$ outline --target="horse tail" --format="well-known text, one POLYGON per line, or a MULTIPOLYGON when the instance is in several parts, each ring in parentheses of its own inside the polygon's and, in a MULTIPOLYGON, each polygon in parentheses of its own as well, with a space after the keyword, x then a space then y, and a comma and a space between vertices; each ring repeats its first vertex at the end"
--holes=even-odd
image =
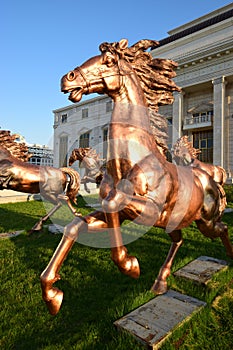
POLYGON ((79 173, 73 169, 72 168, 64 167, 59 169, 61 170, 61 171, 70 176, 71 181, 70 182, 67 190, 67 194, 70 199, 76 204, 77 204, 77 199, 76 199, 78 192, 80 188, 81 179, 79 173))
POLYGON ((219 169, 222 173, 222 185, 221 183, 222 187, 226 182, 227 178, 227 174, 225 169, 219 166, 218 167, 219 169))
POLYGON ((214 172, 214 180, 222 186, 224 186, 225 183, 227 179, 227 175, 226 171, 223 167, 219 166, 214 166, 215 171, 214 172))

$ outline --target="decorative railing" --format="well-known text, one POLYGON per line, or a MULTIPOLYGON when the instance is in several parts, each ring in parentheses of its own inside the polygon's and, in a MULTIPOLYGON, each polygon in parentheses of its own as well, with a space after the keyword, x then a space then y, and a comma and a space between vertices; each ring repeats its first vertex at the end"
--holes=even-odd
POLYGON ((212 124, 213 116, 211 115, 199 115, 201 116, 189 117, 185 117, 184 122, 184 127, 199 127, 208 125, 208 126, 212 124))

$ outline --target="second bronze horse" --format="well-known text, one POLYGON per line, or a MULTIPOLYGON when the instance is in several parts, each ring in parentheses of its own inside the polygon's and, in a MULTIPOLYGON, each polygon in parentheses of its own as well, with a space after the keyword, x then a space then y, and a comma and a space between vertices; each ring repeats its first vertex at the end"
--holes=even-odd
POLYGON ((7 189, 32 194, 40 193, 44 199, 52 203, 54 206, 51 210, 38 221, 29 232, 30 233, 41 230, 44 222, 48 220, 62 205, 62 202, 66 202, 69 208, 74 215, 80 215, 72 203, 76 203, 76 199, 80 186, 80 174, 71 168, 66 167, 58 169, 53 167, 45 166, 39 166, 25 162, 29 159, 28 148, 25 144, 15 142, 15 135, 11 135, 9 131, 5 130, 0 130, 0 190, 7 189))

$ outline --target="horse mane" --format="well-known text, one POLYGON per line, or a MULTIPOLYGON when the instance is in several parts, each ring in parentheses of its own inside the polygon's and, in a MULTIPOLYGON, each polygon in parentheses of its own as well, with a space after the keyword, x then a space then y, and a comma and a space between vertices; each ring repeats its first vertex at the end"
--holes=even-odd
POLYGON ((11 135, 11 132, 7 130, 0 130, 0 147, 5 149, 9 151, 11 155, 20 160, 26 162, 28 161, 31 155, 29 154, 27 144, 18 142, 14 141, 18 138, 19 135, 15 134, 11 135))
POLYGON ((201 153, 201 150, 199 149, 197 149, 192 146, 192 142, 188 141, 188 136, 186 135, 181 137, 176 141, 176 142, 173 147, 173 149, 172 151, 175 156, 179 156, 179 150, 184 147, 185 148, 186 148, 190 155, 191 155, 192 159, 197 159, 199 154, 201 153))
MULTIPOLYGON (((77 158, 77 160, 81 161, 86 157, 92 158, 97 162, 98 162, 102 159, 99 158, 99 154, 97 154, 96 150, 92 148, 88 147, 84 148, 78 148, 73 150, 72 153, 75 153, 75 155, 77 158)), ((71 156, 72 158, 72 155, 71 156)))
POLYGON ((139 41, 130 47, 126 46, 122 47, 119 42, 109 43, 103 43, 99 46, 100 52, 109 52, 113 54, 117 54, 120 59, 124 59, 131 64, 139 79, 141 87, 144 93, 147 103, 149 111, 149 115, 151 120, 153 134, 157 143, 160 144, 165 152, 167 149, 167 124, 165 118, 157 113, 160 106, 173 103, 174 99, 173 92, 181 90, 172 79, 177 75, 174 70, 177 66, 177 63, 169 59, 153 58, 151 53, 145 51, 160 44, 157 41, 144 39, 139 41), (157 128, 156 123, 160 123, 157 128))

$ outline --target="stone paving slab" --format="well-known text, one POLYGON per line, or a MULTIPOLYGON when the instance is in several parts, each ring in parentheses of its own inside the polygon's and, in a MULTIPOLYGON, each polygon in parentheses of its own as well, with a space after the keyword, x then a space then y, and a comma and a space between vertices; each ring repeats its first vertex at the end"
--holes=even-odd
POLYGON ((228 267, 228 263, 224 260, 222 260, 206 256, 200 256, 200 257, 192 261, 179 270, 174 273, 174 276, 184 278, 195 282, 200 284, 204 284, 206 285, 211 279, 215 273, 225 269, 228 267))
POLYGON ((144 345, 154 350, 158 348, 165 339, 177 328, 186 321, 196 312, 206 305, 206 303, 197 299, 177 292, 173 290, 169 290, 166 294, 160 295, 113 323, 120 330, 125 330, 131 334, 144 345))
POLYGON ((16 231, 4 233, 0 233, 0 239, 3 238, 11 238, 15 237, 19 235, 23 232, 25 231, 23 230, 19 230, 21 231, 16 231))

